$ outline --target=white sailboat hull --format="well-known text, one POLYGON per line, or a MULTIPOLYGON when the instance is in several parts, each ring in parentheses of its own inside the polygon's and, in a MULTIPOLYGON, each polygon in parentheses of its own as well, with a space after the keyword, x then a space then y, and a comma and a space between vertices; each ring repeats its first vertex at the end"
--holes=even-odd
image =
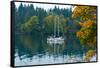
POLYGON ((54 44, 60 44, 64 43, 64 38, 60 37, 49 37, 51 38, 47 38, 47 43, 54 44))

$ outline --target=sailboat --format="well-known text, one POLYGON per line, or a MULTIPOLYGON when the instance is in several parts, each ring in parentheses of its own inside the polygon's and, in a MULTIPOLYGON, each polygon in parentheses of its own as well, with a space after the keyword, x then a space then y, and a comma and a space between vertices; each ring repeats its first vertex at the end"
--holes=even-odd
POLYGON ((59 16, 57 16, 55 17, 54 28, 54 35, 52 36, 48 36, 47 39, 47 43, 52 44, 60 44, 64 43, 64 39, 61 35, 60 37, 60 32, 59 23, 60 25, 59 20, 59 16))

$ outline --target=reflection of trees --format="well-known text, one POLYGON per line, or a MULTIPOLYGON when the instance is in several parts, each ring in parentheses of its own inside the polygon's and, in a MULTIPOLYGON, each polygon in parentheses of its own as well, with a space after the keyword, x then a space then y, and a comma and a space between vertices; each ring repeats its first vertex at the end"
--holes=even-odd
POLYGON ((17 39, 17 43, 16 41, 17 45, 16 43, 16 48, 18 51, 18 56, 22 59, 21 57, 26 58, 30 58, 31 60, 33 56, 36 56, 40 58, 46 55, 49 56, 55 55, 56 57, 59 56, 63 55, 63 52, 65 48, 65 44, 59 45, 52 45, 46 44, 46 38, 41 38, 41 35, 36 35, 38 36, 34 35, 35 36, 29 35, 21 35, 17 37, 16 35, 17 39))
POLYGON ((24 56, 23 58, 30 58, 31 59, 35 56, 39 57, 40 58, 47 55, 47 56, 51 57, 49 56, 54 56, 54 58, 58 58, 56 57, 60 56, 64 57, 62 56, 69 54, 70 56, 73 52, 73 54, 78 54, 83 53, 81 51, 81 47, 79 47, 77 43, 80 43, 78 41, 74 42, 73 43, 72 45, 72 41, 68 41, 68 44, 67 42, 63 44, 53 44, 51 45, 46 43, 46 36, 45 38, 42 34, 42 38, 40 34, 35 34, 33 35, 20 35, 16 36, 17 40, 16 39, 17 43, 16 41, 16 47, 18 51, 18 56, 22 59, 21 57, 24 56))
POLYGON ((58 56, 62 54, 64 49, 64 46, 66 45, 62 44, 52 44, 54 45, 46 44, 48 45, 47 49, 48 49, 49 54, 55 55, 59 55, 58 56))
POLYGON ((67 55, 78 54, 83 54, 83 53, 85 50, 81 45, 79 40, 76 36, 77 29, 78 31, 79 29, 80 28, 78 24, 73 21, 72 17, 71 17, 69 18, 68 18, 66 26, 66 34, 65 35, 66 39, 65 37, 66 43, 65 41, 66 45, 64 52, 65 53, 69 54, 67 55))
POLYGON ((35 37, 28 35, 20 35, 18 40, 17 40, 19 44, 17 44, 16 46, 18 50, 19 57, 23 56, 24 55, 26 55, 26 57, 34 57, 32 56, 38 54, 36 53, 41 53, 44 49, 42 45, 41 44, 41 40, 39 36, 33 36, 35 37), (19 42, 20 42, 21 43, 19 43, 19 42), (22 53, 23 53, 24 54, 22 54, 22 53))

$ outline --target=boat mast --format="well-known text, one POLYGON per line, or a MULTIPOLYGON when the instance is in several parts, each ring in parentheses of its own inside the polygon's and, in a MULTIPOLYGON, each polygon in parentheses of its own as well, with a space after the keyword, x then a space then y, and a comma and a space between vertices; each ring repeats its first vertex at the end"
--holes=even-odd
POLYGON ((55 15, 54 22, 54 37, 56 37, 56 17, 55 15))
POLYGON ((58 21, 57 19, 58 23, 57 22, 58 25, 58 38, 59 36, 59 17, 57 17, 58 21))

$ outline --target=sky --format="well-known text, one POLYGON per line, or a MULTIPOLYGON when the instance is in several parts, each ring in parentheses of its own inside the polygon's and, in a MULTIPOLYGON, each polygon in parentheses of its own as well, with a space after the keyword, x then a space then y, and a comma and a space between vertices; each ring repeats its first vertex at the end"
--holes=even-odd
MULTIPOLYGON (((87 5, 97 5, 98 4, 98 0, 90 0, 92 1, 84 0, 14 0, 17 1, 32 1, 43 2, 47 2, 60 3, 72 4, 76 4, 87 5)), ((50 8, 54 8, 55 5, 48 5, 38 4, 34 4, 34 7, 38 6, 39 7, 46 9, 46 10, 50 8)), ((61 8, 68 8, 68 6, 58 6, 61 8)), ((16 3, 17 8, 18 7, 20 3, 16 3)), ((72 11, 74 9, 73 7, 72 11)))
MULTIPOLYGON (((55 6, 61 8, 59 9, 64 8, 70 8, 72 6, 70 5, 62 5, 52 4, 48 4, 36 3, 32 3, 24 2, 21 4, 26 5, 28 5, 33 4, 34 6, 34 8, 39 7, 40 8, 44 8, 46 10, 53 9, 55 6)), ((15 2, 16 7, 18 8, 21 3, 22 2, 15 2)))

